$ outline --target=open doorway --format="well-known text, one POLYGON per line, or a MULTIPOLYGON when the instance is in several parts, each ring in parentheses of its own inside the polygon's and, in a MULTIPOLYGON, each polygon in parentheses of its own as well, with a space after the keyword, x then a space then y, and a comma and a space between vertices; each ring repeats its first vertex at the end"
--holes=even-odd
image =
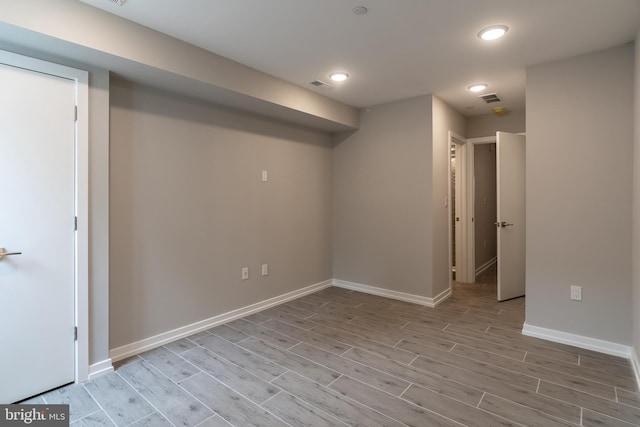
POLYGON ((476 276, 496 264, 496 235, 495 231, 496 213, 496 176, 495 137, 466 139, 450 131, 450 218, 451 278, 461 283, 475 283, 476 276))
POLYGON ((450 220, 451 282, 473 284, 480 275, 487 271, 491 272, 495 268, 497 299, 504 300, 524 295, 524 249, 525 233, 524 206, 524 156, 525 136, 501 132, 491 137, 466 139, 450 132, 450 207, 451 213, 450 220))
POLYGON ((473 225, 474 231, 473 235, 474 253, 474 277, 477 278, 489 269, 495 270, 497 259, 497 237, 495 224, 497 220, 496 161, 496 142, 484 142, 474 143, 470 141, 473 145, 473 157, 471 166, 473 171, 473 204, 474 208, 473 225))

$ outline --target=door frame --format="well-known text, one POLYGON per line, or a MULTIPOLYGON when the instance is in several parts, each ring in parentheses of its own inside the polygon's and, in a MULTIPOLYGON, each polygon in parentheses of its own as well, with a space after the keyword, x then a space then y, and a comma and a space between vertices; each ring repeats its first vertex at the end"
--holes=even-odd
POLYGON ((475 224, 474 220, 475 208, 474 152, 475 144, 487 144, 496 142, 496 136, 465 138, 449 130, 448 169, 448 199, 449 237, 449 261, 450 285, 452 285, 453 279, 452 271, 453 265, 452 251, 453 247, 451 232, 455 226, 451 219, 452 208, 457 200, 452 200, 451 187, 451 145, 455 144, 461 148, 456 150, 456 183, 460 182, 461 195, 456 192, 456 196, 460 196, 461 215, 460 228, 461 232, 456 234, 456 239, 460 235, 460 243, 456 245, 456 280, 465 283, 475 283, 475 224))
POLYGON ((75 234, 74 274, 75 278, 74 288, 75 322, 77 329, 77 338, 75 342, 75 382, 79 383, 87 380, 89 375, 89 335, 88 331, 89 273, 89 122, 89 78, 87 71, 77 69, 9 52, 4 50, 0 50, 0 63, 10 66, 26 69, 75 81, 75 100, 77 108, 77 119, 75 123, 75 215, 77 219, 77 228, 75 234))
POLYGON ((456 233, 456 280, 466 283, 472 283, 476 275, 469 275, 473 268, 473 251, 469 250, 468 242, 473 228, 473 204, 468 202, 468 197, 457 197, 468 194, 468 187, 472 184, 472 175, 469 175, 469 156, 474 154, 467 139, 449 130, 448 135, 448 198, 449 246, 448 252, 449 262, 450 288, 453 282, 453 259, 452 252, 453 246, 452 231, 456 225, 452 220, 452 208, 458 200, 460 209, 455 214, 460 217, 460 225, 456 233), (452 171, 451 166, 451 148, 452 144, 456 144, 456 188, 460 188, 452 199, 451 184, 452 171))

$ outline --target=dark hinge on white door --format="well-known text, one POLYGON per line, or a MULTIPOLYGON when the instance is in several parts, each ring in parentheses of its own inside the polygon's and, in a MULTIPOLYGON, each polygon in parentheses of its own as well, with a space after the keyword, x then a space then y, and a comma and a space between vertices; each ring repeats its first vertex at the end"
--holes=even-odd
POLYGON ((77 106, 74 106, 74 121, 77 121, 78 115, 78 110, 77 106))
POLYGON ((78 216, 74 217, 74 231, 77 231, 78 227, 78 219, 77 217, 78 216))
POLYGON ((75 327, 74 328, 74 341, 77 341, 78 335, 78 330, 77 326, 75 327))

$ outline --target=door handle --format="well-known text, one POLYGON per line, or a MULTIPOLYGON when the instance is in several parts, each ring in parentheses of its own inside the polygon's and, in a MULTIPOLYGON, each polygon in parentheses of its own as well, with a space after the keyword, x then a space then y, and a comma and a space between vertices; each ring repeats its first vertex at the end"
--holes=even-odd
POLYGON ((504 222, 506 221, 501 221, 503 222, 497 222, 493 223, 495 224, 497 228, 502 228, 510 226, 512 226, 515 224, 504 222))
POLYGON ((21 252, 7 252, 5 248, 0 248, 0 261, 4 259, 4 257, 9 256, 17 255, 21 255, 23 253, 21 252))

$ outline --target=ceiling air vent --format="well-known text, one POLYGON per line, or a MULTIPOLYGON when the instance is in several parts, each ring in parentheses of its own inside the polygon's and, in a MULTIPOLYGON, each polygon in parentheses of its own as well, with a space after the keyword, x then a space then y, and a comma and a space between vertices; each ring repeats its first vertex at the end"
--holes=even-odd
POLYGON ((483 100, 488 104, 503 101, 498 97, 497 93, 490 93, 488 94, 480 95, 479 98, 483 100))
POLYGON ((328 89, 332 87, 328 84, 319 80, 315 80, 315 81, 310 82, 310 84, 316 87, 328 89))
POLYGON ((110 0, 114 5, 123 6, 123 4, 124 4, 126 0, 110 0))

